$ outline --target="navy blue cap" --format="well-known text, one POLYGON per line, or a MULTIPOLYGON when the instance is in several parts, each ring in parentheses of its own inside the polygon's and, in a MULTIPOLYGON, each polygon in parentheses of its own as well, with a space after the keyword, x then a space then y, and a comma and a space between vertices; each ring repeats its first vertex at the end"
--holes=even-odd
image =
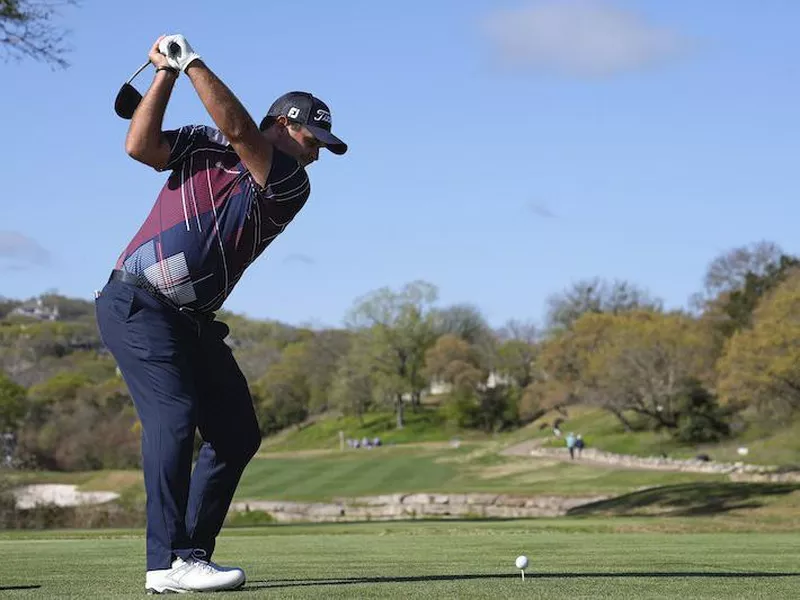
POLYGON ((334 154, 341 155, 348 150, 347 144, 331 132, 332 124, 330 109, 324 102, 307 92, 294 91, 283 95, 276 100, 269 109, 265 118, 272 117, 284 116, 289 120, 303 125, 334 154))

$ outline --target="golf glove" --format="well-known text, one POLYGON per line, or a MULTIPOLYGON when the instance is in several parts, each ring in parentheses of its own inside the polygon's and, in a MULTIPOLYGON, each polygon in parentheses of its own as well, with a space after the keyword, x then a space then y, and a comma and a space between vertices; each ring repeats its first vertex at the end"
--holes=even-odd
POLYGON ((197 59, 200 59, 200 55, 196 53, 183 35, 179 34, 165 36, 159 44, 159 51, 166 56, 171 66, 185 72, 190 63, 197 59))

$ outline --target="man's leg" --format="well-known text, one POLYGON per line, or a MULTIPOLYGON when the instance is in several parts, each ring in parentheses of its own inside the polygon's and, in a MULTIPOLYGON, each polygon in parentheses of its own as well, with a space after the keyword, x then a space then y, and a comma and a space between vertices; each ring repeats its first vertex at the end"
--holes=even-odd
POLYGON ((204 328, 201 345, 205 367, 199 407, 198 424, 203 441, 191 480, 186 520, 187 531, 195 548, 205 550, 207 559, 213 554, 216 538, 222 526, 243 470, 260 446, 261 437, 248 385, 229 348, 223 340, 229 329, 222 323, 216 322, 204 328))
POLYGON ((169 569, 175 556, 187 557, 191 554, 192 544, 185 527, 185 516, 197 413, 197 406, 192 359, 196 342, 189 327, 179 321, 180 317, 138 288, 112 281, 106 286, 96 304, 98 324, 104 342, 115 358, 133 399, 142 427, 142 453, 147 505, 147 571, 169 569))

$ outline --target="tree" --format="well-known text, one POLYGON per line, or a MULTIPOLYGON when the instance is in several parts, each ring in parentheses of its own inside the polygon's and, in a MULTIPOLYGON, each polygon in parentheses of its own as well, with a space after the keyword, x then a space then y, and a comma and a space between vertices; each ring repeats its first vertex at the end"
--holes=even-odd
POLYGON ((677 430, 684 411, 694 405, 684 400, 695 393, 700 375, 710 370, 713 359, 710 349, 710 342, 695 319, 679 313, 666 314, 642 311, 617 315, 585 316, 589 319, 608 319, 609 325, 595 350, 586 358, 583 376, 595 392, 595 401, 619 417, 623 412, 633 412, 659 428, 677 430))
POLYGON ((800 266, 800 261, 793 256, 781 255, 776 261, 760 267, 758 272, 749 271, 744 274, 740 287, 723 292, 715 299, 708 303, 704 315, 713 325, 722 338, 728 338, 734 333, 750 326, 753 313, 760 300, 769 292, 775 288, 800 266))
POLYGON ((468 342, 452 334, 446 334, 438 338, 433 346, 426 351, 424 374, 428 380, 437 380, 451 385, 456 389, 473 391, 486 381, 488 373, 481 369, 477 354, 468 342))
POLYGON ((0 434, 10 431, 15 431, 25 414, 26 409, 25 402, 27 392, 23 387, 18 385, 8 377, 4 373, 0 371, 0 434))
POLYGON ((76 0, 0 0, 0 48, 5 60, 28 58, 62 68, 68 67, 69 63, 64 57, 69 51, 66 45, 67 32, 62 28, 54 24, 54 18, 58 16, 60 8, 69 5, 77 5, 76 0))
POLYGON ((481 344, 492 335, 491 329, 481 311, 472 304, 458 304, 440 309, 432 309, 431 314, 431 321, 436 335, 453 334, 473 345, 481 344))
POLYGON ((361 333, 371 351, 370 360, 374 363, 373 378, 377 388, 393 401, 396 413, 398 430, 403 428, 404 397, 409 396, 413 408, 419 406, 421 395, 429 383, 422 374, 425 352, 436 340, 432 308, 438 294, 436 287, 423 281, 417 281, 406 285, 398 292, 382 288, 356 300, 346 320, 352 329, 361 333))
POLYGON ((478 426, 488 433, 518 421, 516 411, 515 396, 510 393, 510 386, 496 383, 492 384, 488 381, 489 370, 481 366, 480 353, 466 341, 450 333, 440 337, 425 355, 425 373, 427 377, 449 384, 451 388, 450 398, 446 403, 446 409, 459 426, 473 427, 478 426))
POLYGON ((548 299, 547 323, 550 330, 569 329, 573 323, 585 313, 607 313, 616 314, 637 309, 660 310, 662 305, 661 301, 652 297, 645 291, 626 281, 608 282, 598 278, 587 280, 580 280, 562 293, 551 295, 548 299))
POLYGON ((734 334, 727 343, 724 353, 717 366, 719 375, 718 390, 722 401, 735 407, 752 407, 769 417, 784 417, 800 409, 800 294, 800 273, 795 273, 762 300, 754 312, 752 328, 743 329, 734 334))
POLYGON ((332 406, 341 409, 345 414, 356 415, 363 425, 363 415, 369 411, 375 401, 376 387, 373 378, 374 365, 369 344, 371 340, 356 338, 350 346, 350 351, 341 359, 331 384, 330 401, 332 406))
POLYGON ((734 248, 718 256, 709 264, 704 279, 704 290, 706 299, 712 299, 725 292, 730 292, 744 287, 746 278, 748 274, 763 276, 771 265, 779 262, 783 252, 777 244, 765 240, 748 245, 734 248))
POLYGON ((261 430, 265 434, 300 423, 308 416, 311 395, 306 360, 308 349, 305 342, 295 342, 285 348, 279 361, 271 365, 264 376, 256 382, 254 386, 261 430))

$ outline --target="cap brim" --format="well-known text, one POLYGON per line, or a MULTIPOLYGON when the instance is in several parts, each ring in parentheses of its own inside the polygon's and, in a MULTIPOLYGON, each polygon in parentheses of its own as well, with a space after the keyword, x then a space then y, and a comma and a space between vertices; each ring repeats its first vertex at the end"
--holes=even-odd
POLYGON ((336 155, 344 155, 348 148, 347 144, 327 130, 320 127, 310 125, 306 125, 306 128, 313 134, 316 139, 325 144, 328 149, 336 155))

